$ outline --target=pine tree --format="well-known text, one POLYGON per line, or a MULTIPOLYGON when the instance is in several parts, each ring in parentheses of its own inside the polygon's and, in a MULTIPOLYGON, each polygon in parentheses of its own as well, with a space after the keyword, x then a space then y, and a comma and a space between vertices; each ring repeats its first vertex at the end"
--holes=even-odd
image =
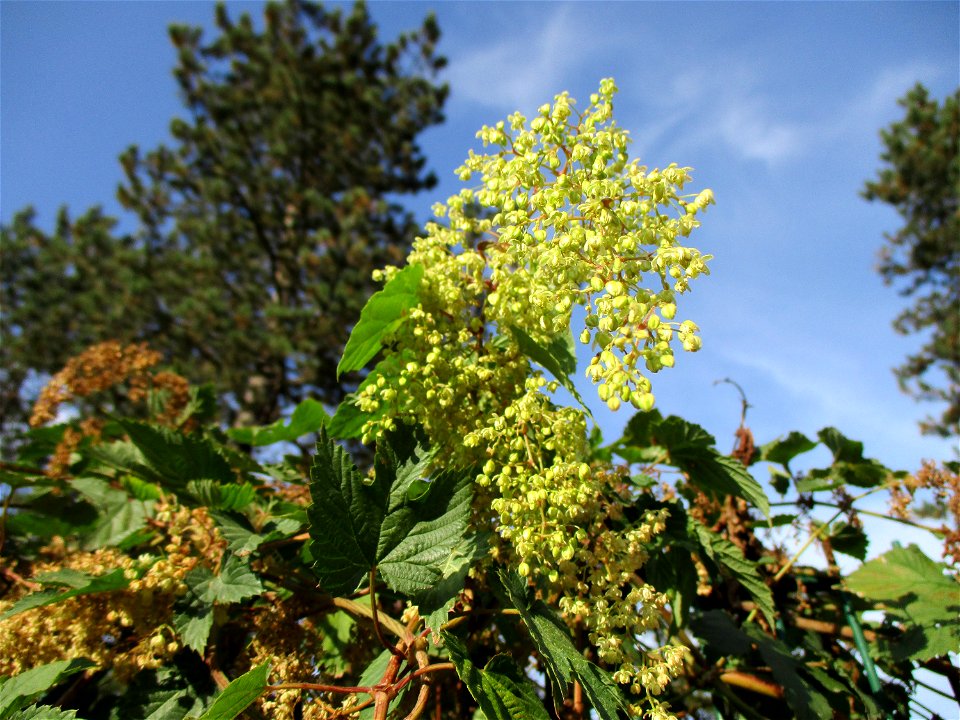
POLYGON ((895 370, 902 388, 919 399, 947 403, 939 418, 929 418, 921 424, 923 432, 947 437, 960 435, 960 89, 940 104, 919 83, 898 103, 906 109, 905 118, 881 133, 885 149, 881 157, 884 163, 875 181, 866 183, 864 198, 887 203, 896 208, 906 222, 896 233, 886 235, 887 242, 881 251, 879 269, 885 283, 901 285, 901 294, 914 300, 894 321, 895 330, 903 334, 920 333, 927 340, 920 350, 895 370))
POLYGON ((303 0, 265 5, 262 29, 246 13, 234 20, 222 4, 216 8, 217 36, 208 42, 200 28, 172 26, 169 34, 179 56, 175 71, 186 115, 171 122, 172 144, 144 152, 133 146, 119 157, 126 177, 117 194, 123 206, 136 216, 138 229, 126 238, 113 235, 113 221, 95 209, 73 224, 64 210, 57 231, 50 236, 35 228, 30 210, 21 213, 3 231, 3 423, 23 419, 24 384, 35 373, 51 373, 87 345, 100 340, 147 341, 194 383, 213 382, 229 399, 228 418, 231 423, 268 422, 307 395, 335 404, 350 387, 338 384, 334 371, 349 329, 373 288, 371 269, 402 259, 417 227, 412 217, 397 204, 396 197, 435 185, 416 140, 422 130, 441 121, 447 89, 434 81, 445 61, 434 52, 440 31, 431 15, 419 29, 384 45, 364 3, 346 13, 303 0))

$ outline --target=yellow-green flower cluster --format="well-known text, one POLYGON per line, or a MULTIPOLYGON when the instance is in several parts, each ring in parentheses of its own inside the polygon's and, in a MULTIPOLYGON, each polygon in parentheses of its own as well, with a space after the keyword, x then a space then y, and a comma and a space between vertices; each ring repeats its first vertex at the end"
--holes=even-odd
MULTIPOLYGON (((709 190, 692 197, 680 194, 689 177, 687 168, 648 169, 627 158, 628 134, 612 121, 613 80, 604 80, 585 111, 577 114, 567 94, 560 94, 529 123, 520 113, 477 133, 492 154, 472 154, 458 171, 462 181, 480 180, 433 209, 438 221, 429 223, 407 259, 424 267, 419 304, 384 342, 388 350, 356 402, 363 411, 378 414, 363 428, 367 442, 400 422, 417 422, 444 451, 445 461, 482 467, 477 479, 492 520, 521 574, 541 579, 559 595, 561 608, 572 622, 583 623, 602 660, 619 668, 618 681, 655 694, 679 667, 678 654, 667 647, 646 658, 637 651, 638 636, 658 622, 665 598, 638 578, 650 539, 664 528, 664 513, 650 513, 638 523, 622 524, 621 477, 610 468, 590 464, 585 416, 579 409, 555 406, 549 396, 559 385, 531 367, 516 341, 520 332, 545 345, 569 330, 574 306, 583 307, 587 323, 580 340, 597 351, 586 372, 613 411, 625 401, 647 411, 654 403, 649 379, 642 373, 674 365, 674 346, 695 352, 701 344, 693 321, 676 322, 676 300, 692 279, 707 272, 707 257, 681 243, 699 223, 698 216, 713 200, 709 190)), ((399 269, 387 268, 377 277, 390 280, 399 269)))

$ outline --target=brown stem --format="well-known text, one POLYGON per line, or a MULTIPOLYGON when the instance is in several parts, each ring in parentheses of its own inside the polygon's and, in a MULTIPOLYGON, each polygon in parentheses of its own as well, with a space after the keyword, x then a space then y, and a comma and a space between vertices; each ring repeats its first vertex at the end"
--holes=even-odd
POLYGON ((583 690, 579 681, 575 681, 573 687, 573 711, 577 718, 584 718, 585 708, 583 700, 583 690))
POLYGON ((306 541, 311 537, 308 531, 288 538, 284 538, 272 541, 262 544, 258 547, 258 552, 262 553, 264 551, 289 544, 306 541))
POLYGON ((42 476, 45 476, 45 472, 43 469, 29 466, 25 466, 6 462, 0 462, 0 469, 12 472, 42 476))
POLYGON ((746 673, 735 671, 730 671, 720 674, 719 679, 726 684, 746 689, 759 694, 778 699, 782 698, 784 693, 782 687, 778 685, 746 673))
POLYGON ((426 684, 423 684, 420 689, 416 703, 409 714, 403 720, 417 720, 423 713, 429 701, 430 686, 426 684))
MULTIPOLYGON (((428 682, 424 682, 421 686, 419 691, 417 700, 414 707, 404 720, 417 720, 424 711, 429 700, 430 686, 428 682)), ((429 658, 425 650, 424 641, 421 639, 416 642, 415 656, 418 665, 418 669, 411 677, 415 677, 416 673, 420 673, 428 668, 429 662, 429 658)))
POLYGON ((371 605, 371 615, 375 633, 381 644, 391 652, 396 657, 405 657, 404 652, 386 641, 380 626, 375 589, 375 584, 376 566, 370 570, 369 582, 371 605))
MULTIPOLYGON (((853 633, 852 629, 846 626, 842 626, 836 623, 801 617, 790 617, 791 623, 798 628, 828 635, 840 636, 846 639, 853 639, 853 633)), ((877 633, 868 629, 863 629, 864 637, 869 642, 875 642, 877 638, 877 633)))
MULTIPOLYGON (((364 617, 372 620, 373 616, 373 611, 369 606, 360 604, 353 600, 346 598, 340 598, 338 597, 333 599, 333 605, 354 615, 364 617)), ((389 631, 398 638, 403 638, 406 632, 402 624, 401 624, 388 615, 381 615, 378 619, 381 627, 389 631)))
POLYGON ((25 587, 31 591, 34 592, 42 589, 42 585, 33 581, 25 579, 10 568, 2 567, 0 570, 2 572, 3 576, 12 581, 25 587))
POLYGON ((397 691, 402 688, 415 678, 421 677, 428 674, 442 671, 455 670, 455 664, 448 662, 436 663, 422 667, 401 681, 396 687, 397 691))

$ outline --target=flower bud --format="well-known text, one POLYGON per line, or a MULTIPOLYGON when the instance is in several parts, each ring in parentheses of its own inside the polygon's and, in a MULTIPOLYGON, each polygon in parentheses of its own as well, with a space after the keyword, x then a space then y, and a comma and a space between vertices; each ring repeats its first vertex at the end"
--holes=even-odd
POLYGON ((604 286, 607 293, 615 297, 624 294, 624 285, 620 281, 614 280, 610 280, 604 286))

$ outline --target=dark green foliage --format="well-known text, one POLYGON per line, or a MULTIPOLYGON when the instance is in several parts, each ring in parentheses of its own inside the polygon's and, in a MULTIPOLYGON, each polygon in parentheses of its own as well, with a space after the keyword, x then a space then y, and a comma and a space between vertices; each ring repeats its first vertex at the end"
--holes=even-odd
POLYGON ((6 435, 29 417, 29 406, 21 395, 26 390, 32 403, 40 388, 23 387, 33 373, 54 373, 88 346, 111 338, 153 338, 157 331, 156 321, 152 319, 151 274, 144 252, 133 237, 115 235, 116 220, 103 215, 98 207, 73 220, 65 208, 59 212, 54 233, 48 234, 35 226, 32 207, 17 213, 9 226, 0 226, 0 244, 3 260, 0 264, 0 378, 0 427, 6 435))
POLYGON ((472 496, 472 474, 445 469, 425 484, 422 479, 434 461, 434 454, 414 444, 409 436, 401 434, 379 444, 375 462, 375 476, 372 482, 365 481, 348 456, 321 431, 311 475, 311 493, 313 504, 309 512, 312 529, 314 568, 324 590, 333 594, 349 594, 377 567, 390 588, 412 596, 434 588, 444 575, 444 565, 466 530, 472 496))
MULTIPOLYGON (((348 332, 373 289, 372 269, 401 261, 417 226, 394 200, 398 196, 434 186, 416 141, 420 132, 440 121, 447 89, 431 82, 445 61, 434 53, 439 31, 431 16, 416 32, 382 43, 363 3, 345 13, 301 0, 266 5, 262 31, 247 14, 234 20, 223 5, 216 12, 217 36, 208 40, 197 27, 172 26, 169 34, 180 55, 175 71, 184 104, 184 116, 171 121, 172 144, 144 152, 132 146, 120 158, 126 177, 118 197, 138 222, 131 235, 116 236, 114 220, 94 209, 73 222, 64 209, 53 235, 36 228, 31 210, 21 212, 3 232, 3 312, 0 328, 0 418, 5 433, 22 421, 37 389, 25 384, 32 373, 53 373, 88 345, 105 340, 146 341, 193 382, 214 382, 230 425, 270 424, 284 409, 310 396, 333 406, 345 392, 335 372, 348 332)), ((354 374, 343 379, 348 388, 358 380, 354 374)))
POLYGON ((886 283, 900 285, 902 294, 914 300, 893 322, 897 331, 904 334, 920 333, 927 340, 922 348, 895 371, 903 388, 918 399, 947 402, 942 414, 921 424, 923 432, 945 436, 960 436, 960 89, 940 103, 919 83, 899 103, 906 109, 905 118, 881 132, 885 148, 881 158, 884 164, 875 180, 866 184, 864 198, 889 204, 901 214, 905 223, 897 232, 885 235, 887 242, 880 254, 879 270, 886 283))
POLYGON ((628 704, 618 685, 612 679, 610 674, 583 657, 571 638, 569 629, 561 618, 541 601, 530 601, 525 580, 515 573, 502 571, 499 575, 511 603, 519 612, 528 630, 558 699, 567 694, 567 687, 573 680, 581 684, 585 694, 602 720, 618 720, 620 711, 628 710, 628 704))
POLYGON ((483 669, 476 667, 471 660, 469 650, 453 635, 444 633, 444 643, 460 677, 478 703, 486 718, 490 720, 513 720, 520 718, 531 720, 548 720, 549 716, 536 693, 535 689, 509 656, 501 654, 492 658, 483 669))

